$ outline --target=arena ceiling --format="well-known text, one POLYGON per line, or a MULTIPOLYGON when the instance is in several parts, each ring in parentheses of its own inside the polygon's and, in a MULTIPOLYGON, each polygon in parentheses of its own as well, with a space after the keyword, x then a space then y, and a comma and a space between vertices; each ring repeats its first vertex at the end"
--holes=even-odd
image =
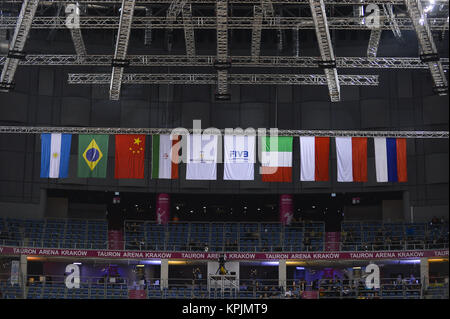
POLYGON ((67 0, 42 1, 36 0, 4 0, 0 5, 0 55, 0 62, 3 66, 0 81, 0 91, 14 90, 14 77, 17 67, 42 65, 49 66, 104 66, 107 73, 68 73, 68 82, 74 84, 109 84, 109 96, 111 100, 120 100, 121 84, 215 84, 217 100, 230 99, 230 84, 327 85, 331 102, 341 101, 340 87, 344 85, 378 85, 377 69, 428 69, 432 78, 435 94, 447 95, 448 45, 440 51, 439 41, 448 37, 449 0, 216 0, 80 0, 75 2, 67 0), (419 50, 416 56, 404 55, 400 51, 390 56, 379 56, 382 35, 387 33, 398 42, 417 42, 419 50), (350 57, 336 56, 335 48, 339 41, 338 32, 364 34, 356 40, 365 43, 365 50, 350 57), (73 42, 73 52, 63 52, 56 47, 27 51, 26 43, 36 38, 52 39, 58 31, 73 42), (234 43, 243 40, 248 47, 248 55, 232 53, 234 43), (303 40, 306 34, 312 35, 315 51, 305 50, 303 40), (167 72, 172 66, 186 71, 180 73, 167 72), (209 41, 205 47, 198 44, 205 38, 209 41), (243 68, 254 70, 251 74, 241 72, 243 68), (98 43, 107 44, 104 49, 99 49, 98 43), (306 52, 318 52, 313 56, 304 54, 306 52), (265 42, 273 43, 273 48, 265 42))

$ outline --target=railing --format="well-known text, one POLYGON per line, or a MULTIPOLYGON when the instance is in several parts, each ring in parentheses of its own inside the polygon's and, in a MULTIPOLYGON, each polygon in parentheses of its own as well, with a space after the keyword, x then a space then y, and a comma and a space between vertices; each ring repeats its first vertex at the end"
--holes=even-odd
MULTIPOLYGON (((284 226, 279 223, 234 223, 230 222, 200 223, 191 222, 187 223, 170 223, 166 225, 158 225, 154 222, 142 221, 125 221, 125 228, 124 241, 120 242, 126 250, 181 251, 198 252, 202 251, 217 252, 280 252, 299 251, 306 252, 323 251, 326 244, 324 238, 325 233, 323 223, 306 223, 284 226), (213 236, 214 231, 219 233, 222 241, 213 236), (158 229, 160 233, 149 231, 152 229, 158 229), (136 223, 136 230, 129 226, 136 223), (230 234, 228 228, 235 228, 230 234), (175 229, 181 229, 181 231, 169 231, 175 229), (199 229, 198 224, 202 224, 199 229)), ((355 235, 341 237, 341 242, 327 244, 337 244, 341 251, 371 251, 448 249, 448 223, 440 226, 432 226, 425 224, 404 224, 384 223, 385 227, 393 227, 380 234, 375 228, 384 227, 382 223, 355 222, 345 225, 344 229, 354 228, 355 235), (421 234, 412 235, 407 229, 422 227, 421 234)), ((73 219, 46 219, 36 236, 22 230, 35 221, 24 220, 24 224, 20 226, 20 220, 10 220, 13 226, 7 234, 4 226, 0 235, 0 245, 33 248, 90 249, 108 249, 107 232, 102 232, 104 239, 100 240, 91 240, 83 234, 83 239, 74 239, 72 235, 76 233, 69 231, 70 221, 78 221, 73 219), (67 237, 59 237, 52 240, 51 236, 47 238, 45 234, 49 234, 50 225, 60 224, 65 226, 67 237), (22 228, 21 232, 13 231, 22 228)), ((88 234, 90 227, 100 220, 93 220, 94 223, 84 222, 84 228, 88 234)), ((347 235, 353 231, 346 231, 347 235)))
POLYGON ((428 289, 423 290, 420 280, 406 278, 402 280, 390 278, 381 278, 379 289, 367 289, 363 279, 354 280, 338 279, 322 279, 314 283, 301 283, 293 284, 294 280, 281 281, 277 279, 242 278, 232 285, 216 287, 208 284, 207 279, 170 279, 164 282, 157 278, 147 278, 131 282, 127 278, 113 277, 81 277, 80 282, 80 288, 66 288, 64 276, 55 276, 29 275, 27 283, 23 288, 19 285, 11 286, 8 278, 0 276, 0 299, 16 298, 21 299, 128 299, 132 290, 144 291, 145 298, 152 299, 280 299, 305 298, 303 294, 308 292, 317 294, 317 298, 326 299, 448 299, 448 277, 442 279, 443 283, 430 284, 428 289))
POLYGON ((418 279, 408 279, 408 278, 401 280, 389 278, 380 279, 380 287, 370 289, 365 286, 364 280, 322 279, 319 282, 319 299, 422 299, 422 285, 418 279))
MULTIPOLYGON (((234 252, 271 252, 275 253, 280 252, 319 252, 324 251, 325 245, 324 241, 319 244, 308 246, 302 244, 292 245, 259 245, 249 246, 247 245, 241 246, 240 242, 235 245, 208 245, 206 250, 204 246, 198 246, 186 244, 169 244, 166 242, 160 244, 156 243, 146 242, 139 243, 135 246, 130 246, 128 241, 118 241, 125 246, 124 250, 147 251, 171 251, 194 252, 209 252, 213 253, 234 252)), ((434 244, 413 242, 405 242, 401 244, 362 244, 361 242, 343 243, 335 243, 340 247, 338 251, 387 251, 410 250, 430 250, 449 249, 449 243, 434 244)), ((37 240, 15 240, 5 239, 0 241, 0 246, 9 246, 42 249, 46 249, 50 248, 57 249, 86 249, 90 250, 101 249, 107 249, 108 241, 94 241, 80 242, 69 245, 67 245, 62 241, 52 245, 45 245, 45 240, 35 241, 37 240)), ((328 244, 335 244, 332 241, 328 244)))

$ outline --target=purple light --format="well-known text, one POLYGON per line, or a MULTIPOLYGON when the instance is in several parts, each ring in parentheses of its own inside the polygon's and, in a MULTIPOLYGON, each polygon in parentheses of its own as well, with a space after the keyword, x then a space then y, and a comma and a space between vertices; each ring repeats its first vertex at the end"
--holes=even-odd
POLYGON ((302 267, 296 267, 296 270, 303 270, 306 268, 302 267))
POLYGON ((278 266, 279 264, 279 262, 277 261, 268 261, 264 262, 261 262, 261 265, 266 266, 278 266))
POLYGON ((402 260, 401 259, 400 264, 415 264, 420 263, 420 260, 402 260))
POLYGON ((161 260, 142 260, 140 261, 138 262, 142 264, 153 265, 161 265, 161 260))

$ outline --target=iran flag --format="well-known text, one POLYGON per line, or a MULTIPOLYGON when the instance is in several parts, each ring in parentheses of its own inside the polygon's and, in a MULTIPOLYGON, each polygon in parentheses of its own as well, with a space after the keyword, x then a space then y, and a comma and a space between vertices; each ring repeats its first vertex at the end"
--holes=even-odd
POLYGON ((363 137, 336 137, 335 140, 336 144, 337 162, 337 178, 338 182, 367 182, 367 138, 363 137))
POLYGON ((161 135, 152 135, 152 179, 178 179, 178 169, 179 157, 178 153, 179 147, 179 136, 173 136, 173 139, 171 139, 171 135, 167 134, 161 135))
POLYGON ((266 136, 261 138, 261 145, 262 149, 261 160, 262 168, 261 166, 262 180, 264 182, 292 182, 292 155, 293 137, 270 137, 266 136))
POLYGON ((320 137, 300 136, 300 164, 301 168, 300 181, 329 181, 329 137, 320 137))
POLYGON ((374 138, 375 156, 375 161, 377 182, 407 182, 407 163, 406 138, 374 138))

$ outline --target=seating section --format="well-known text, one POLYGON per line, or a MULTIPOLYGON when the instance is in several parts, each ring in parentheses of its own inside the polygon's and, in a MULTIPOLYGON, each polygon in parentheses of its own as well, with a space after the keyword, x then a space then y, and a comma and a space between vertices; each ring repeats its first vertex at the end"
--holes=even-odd
POLYGON ((107 249, 108 231, 107 220, 89 220, 67 219, 20 219, 0 218, 0 245, 32 247, 39 248, 67 248, 90 249, 107 249))
POLYGON ((341 226, 342 233, 341 240, 341 250, 347 251, 386 250, 407 250, 430 249, 439 249, 448 248, 448 223, 433 225, 425 223, 392 223, 370 222, 343 222, 341 226))
MULTIPOLYGON (((277 223, 189 222, 170 223, 162 226, 148 221, 126 221, 124 225, 125 249, 132 250, 202 251, 206 249, 211 252, 232 251, 274 252, 287 251, 324 251, 325 225, 320 222, 298 223, 287 226, 277 223)), ((41 220, 0 218, 0 245, 32 247, 86 249, 108 249, 108 226, 106 220, 46 219, 41 220)), ((341 226, 341 251, 443 249, 448 248, 448 239, 449 228, 448 223, 433 225, 426 223, 408 223, 354 222, 345 221, 341 226)))
POLYGON ((279 223, 200 223, 196 222, 190 223, 170 223, 166 226, 144 221, 125 221, 125 249, 142 249, 176 251, 203 251, 207 250, 212 252, 231 251, 252 251, 256 252, 273 251, 299 251, 303 250, 314 251, 321 251, 324 247, 324 224, 319 222, 293 225, 294 226, 283 226, 279 223), (305 233, 309 238, 309 242, 303 241, 305 233))
MULTIPOLYGON (((97 283, 81 282, 79 289, 71 288, 73 289, 68 289, 63 282, 47 282, 45 283, 38 282, 34 283, 29 283, 27 290, 27 299, 128 299, 128 288, 126 284, 97 283)), ((14 295, 8 292, 8 298, 23 298, 18 293, 14 295)), ((2 291, 5 291, 2 286, 2 291)))

